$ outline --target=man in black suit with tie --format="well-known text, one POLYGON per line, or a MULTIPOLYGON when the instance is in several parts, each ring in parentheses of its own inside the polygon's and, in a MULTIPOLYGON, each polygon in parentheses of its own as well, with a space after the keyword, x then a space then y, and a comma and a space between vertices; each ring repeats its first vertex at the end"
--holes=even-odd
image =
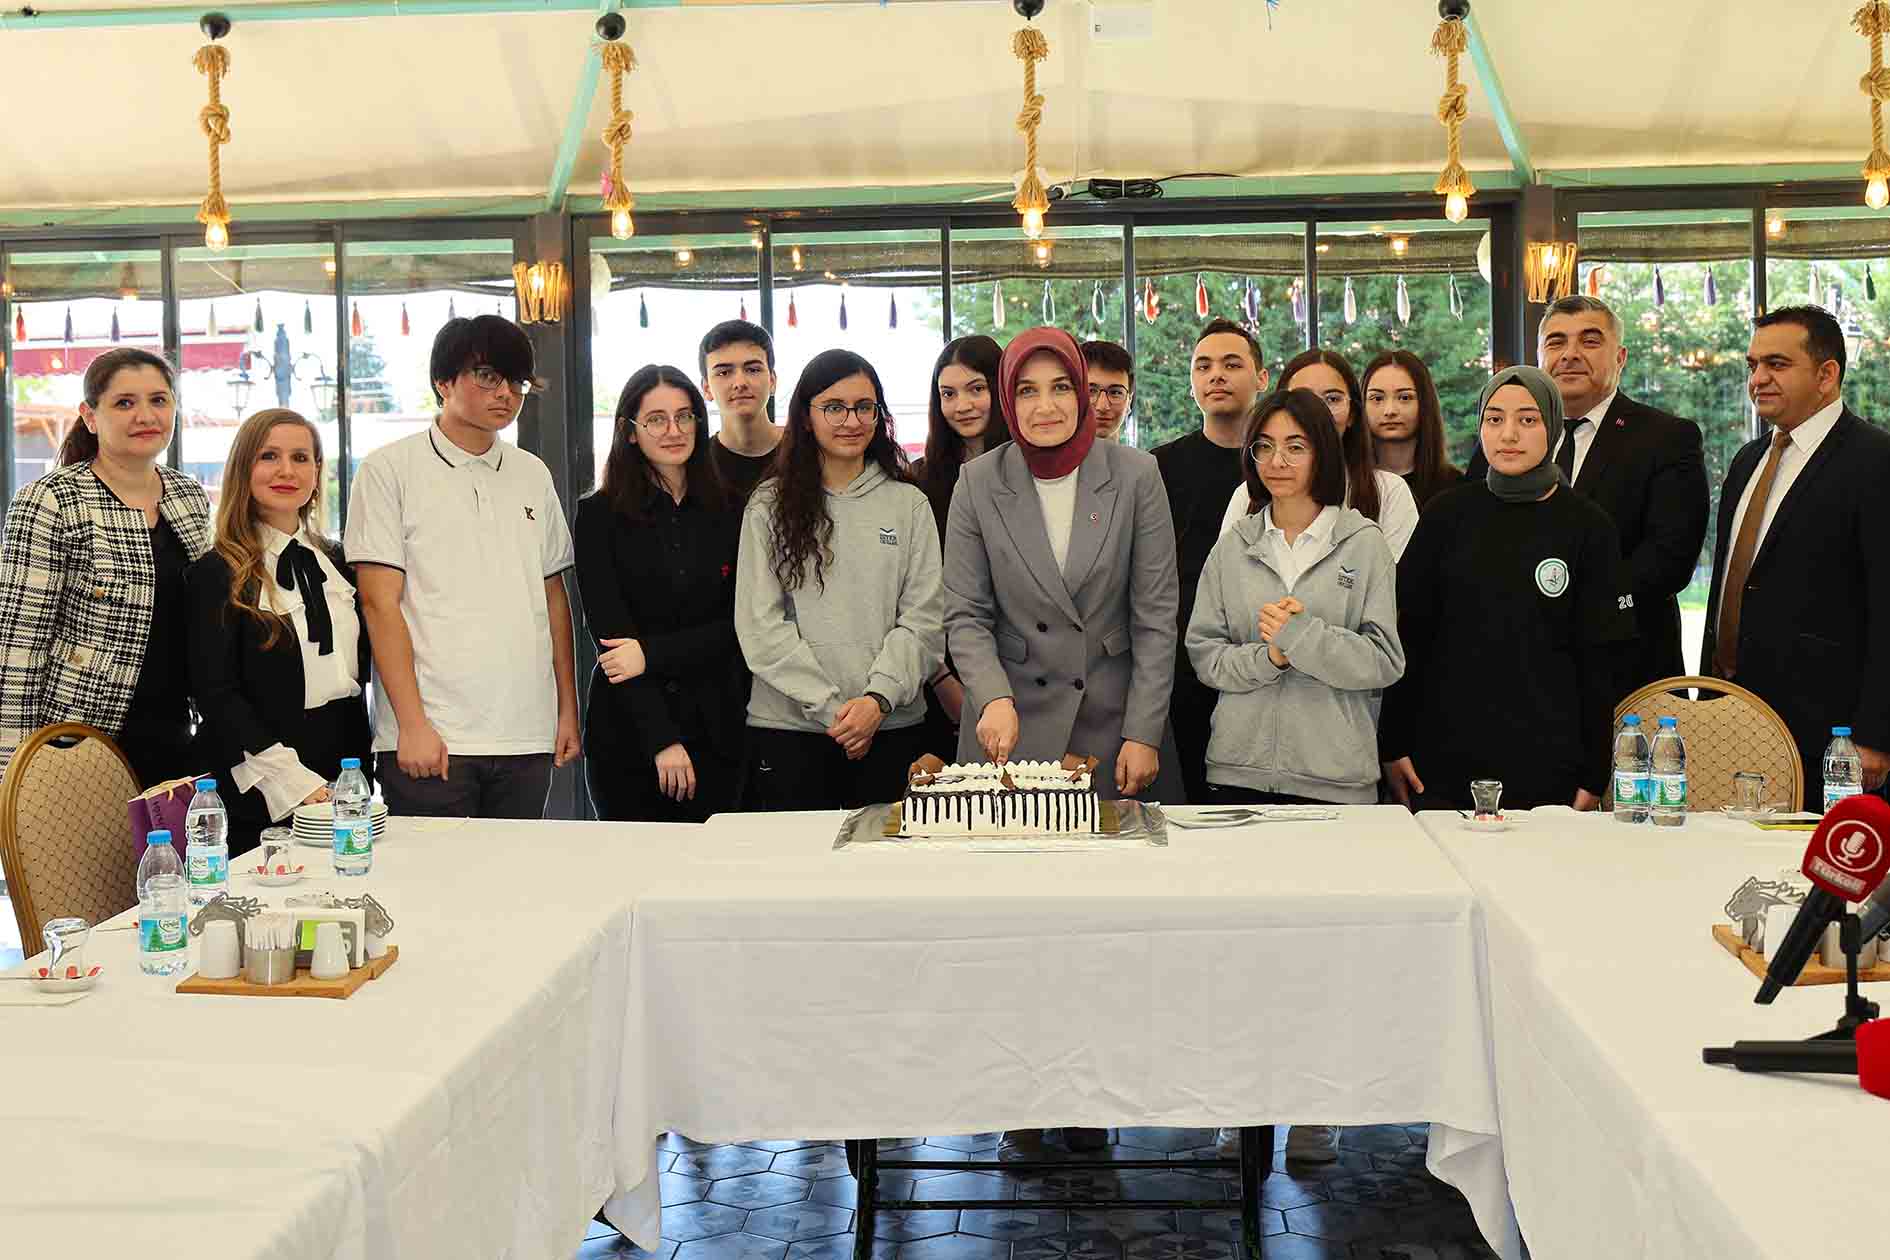
POLYGON ((1747 358, 1750 397, 1769 431, 1740 450, 1729 467, 1719 509, 1714 574, 1703 651, 1703 668, 1758 693, 1788 724, 1804 762, 1807 809, 1822 807, 1822 754, 1835 725, 1850 725, 1862 759, 1864 786, 1874 790, 1885 781, 1890 745, 1890 435, 1848 411, 1840 397, 1847 353, 1840 324, 1820 306, 1781 307, 1757 319, 1747 358))
MULTIPOLYGON (((1685 674, 1678 595, 1691 582, 1709 524, 1709 491, 1699 426, 1633 400, 1618 388, 1626 357, 1619 317, 1600 299, 1574 294, 1550 305, 1539 329, 1538 363, 1555 381, 1563 399, 1567 427, 1554 459, 1575 490, 1602 508, 1616 527, 1634 601, 1639 641, 1625 647, 1619 683, 1623 694, 1657 679, 1685 674)), ((1487 474, 1487 464, 1479 448, 1466 476, 1480 480, 1487 474)))

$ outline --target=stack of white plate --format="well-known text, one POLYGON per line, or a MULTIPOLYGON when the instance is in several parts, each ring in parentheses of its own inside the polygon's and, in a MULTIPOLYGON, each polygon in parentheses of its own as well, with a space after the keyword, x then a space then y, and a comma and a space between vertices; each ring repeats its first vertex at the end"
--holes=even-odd
MULTIPOLYGON (((292 829, 295 841, 299 844, 325 848, 332 846, 334 835, 333 805, 329 801, 299 806, 294 811, 292 829)), ((388 812, 387 806, 378 798, 372 802, 370 814, 375 842, 379 842, 383 836, 388 812)))

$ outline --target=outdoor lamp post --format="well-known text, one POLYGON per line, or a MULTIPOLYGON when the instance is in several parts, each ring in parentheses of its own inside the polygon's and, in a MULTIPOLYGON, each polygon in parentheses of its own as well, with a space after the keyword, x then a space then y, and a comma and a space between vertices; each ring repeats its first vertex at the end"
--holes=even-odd
POLYGON ((312 352, 295 353, 292 349, 285 325, 278 321, 271 351, 245 350, 239 362, 238 371, 229 383, 239 418, 245 411, 253 388, 262 378, 275 381, 276 406, 289 408, 294 383, 306 375, 304 365, 313 363, 313 373, 309 383, 318 413, 325 413, 334 400, 335 382, 322 359, 312 352), (259 370, 252 375, 252 365, 259 370))

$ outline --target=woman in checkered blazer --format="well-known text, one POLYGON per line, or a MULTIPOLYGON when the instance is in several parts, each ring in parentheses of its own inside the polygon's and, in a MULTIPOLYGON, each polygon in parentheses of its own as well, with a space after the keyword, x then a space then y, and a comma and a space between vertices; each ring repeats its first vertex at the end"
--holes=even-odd
POLYGON ((95 726, 117 739, 144 787, 192 772, 188 689, 185 569, 211 546, 210 503, 199 482, 160 463, 173 435, 177 406, 173 368, 149 351, 122 347, 102 354, 85 370, 80 418, 67 434, 57 469, 23 487, 11 502, 0 544, 0 770, 31 731, 54 722, 75 721, 95 726))

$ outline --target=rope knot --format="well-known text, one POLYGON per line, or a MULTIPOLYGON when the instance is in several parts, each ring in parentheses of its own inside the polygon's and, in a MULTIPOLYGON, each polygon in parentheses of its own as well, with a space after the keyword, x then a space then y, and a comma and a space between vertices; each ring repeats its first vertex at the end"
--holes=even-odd
POLYGON ((1041 124, 1045 102, 1043 96, 1039 95, 1027 99, 1016 120, 1016 128, 1028 138, 1041 124))
POLYGON ((602 141, 614 151, 631 141, 633 113, 626 111, 612 117, 602 132, 602 141))
POLYGON ((1436 110, 1436 116, 1439 123, 1447 127, 1459 126, 1467 117, 1467 103, 1468 89, 1461 84, 1449 90, 1441 97, 1436 110))
POLYGON ((1859 79, 1860 91, 1877 102, 1890 101, 1890 67, 1881 67, 1868 72, 1859 79))
POLYGON ((1025 27, 1014 34, 1012 42, 1012 51, 1017 58, 1026 62, 1027 67, 1034 62, 1046 59, 1049 51, 1047 40, 1042 32, 1032 27, 1025 27))
POLYGON ((212 104, 204 107, 200 112, 200 125, 206 137, 216 144, 227 144, 231 139, 229 126, 230 112, 228 108, 220 104, 212 104))

